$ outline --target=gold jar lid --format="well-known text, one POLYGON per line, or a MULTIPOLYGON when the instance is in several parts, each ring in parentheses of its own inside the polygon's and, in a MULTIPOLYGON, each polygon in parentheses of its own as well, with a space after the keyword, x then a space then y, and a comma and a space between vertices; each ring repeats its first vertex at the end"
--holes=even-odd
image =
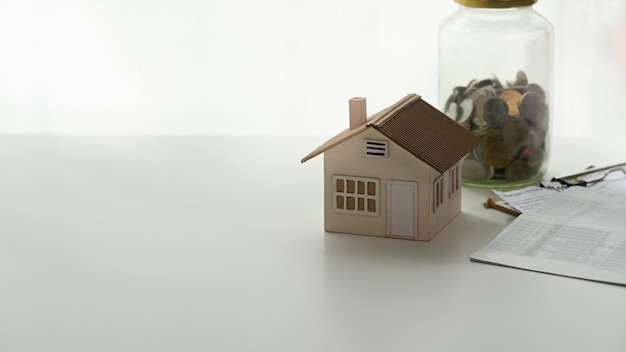
POLYGON ((536 0, 454 0, 458 3, 462 5, 467 7, 482 8, 504 8, 517 7, 528 6, 532 5, 538 1, 536 0))

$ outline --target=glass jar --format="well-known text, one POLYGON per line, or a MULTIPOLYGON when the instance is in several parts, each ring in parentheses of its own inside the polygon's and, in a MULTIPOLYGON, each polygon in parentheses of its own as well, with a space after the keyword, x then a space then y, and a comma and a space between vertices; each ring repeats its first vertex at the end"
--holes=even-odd
POLYGON ((463 185, 501 189, 526 186, 540 181, 547 169, 549 150, 553 64, 553 28, 550 22, 535 11, 532 6, 537 0, 455 0, 460 7, 439 26, 439 108, 449 116, 481 137, 481 144, 465 158, 463 169, 463 185))

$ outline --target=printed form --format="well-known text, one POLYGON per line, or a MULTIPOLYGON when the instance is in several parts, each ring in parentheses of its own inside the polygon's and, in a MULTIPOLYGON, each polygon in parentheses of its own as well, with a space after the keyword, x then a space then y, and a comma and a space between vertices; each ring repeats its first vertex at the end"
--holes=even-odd
POLYGON ((570 187, 545 200, 541 205, 520 215, 485 247, 470 256, 472 261, 494 264, 558 275, 622 285, 626 285, 626 195, 605 192, 583 187, 570 187))

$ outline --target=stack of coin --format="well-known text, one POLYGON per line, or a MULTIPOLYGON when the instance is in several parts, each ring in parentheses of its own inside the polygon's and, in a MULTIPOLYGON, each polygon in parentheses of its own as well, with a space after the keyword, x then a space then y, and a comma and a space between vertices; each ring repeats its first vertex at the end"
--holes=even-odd
POLYGON ((463 170, 463 178, 475 182, 516 182, 535 178, 540 173, 547 153, 546 140, 549 124, 549 112, 545 92, 541 86, 529 82, 524 72, 519 70, 515 80, 504 85, 497 79, 472 80, 468 85, 455 87, 444 108, 446 114, 468 129, 481 137, 481 144, 470 154, 466 158, 463 170))

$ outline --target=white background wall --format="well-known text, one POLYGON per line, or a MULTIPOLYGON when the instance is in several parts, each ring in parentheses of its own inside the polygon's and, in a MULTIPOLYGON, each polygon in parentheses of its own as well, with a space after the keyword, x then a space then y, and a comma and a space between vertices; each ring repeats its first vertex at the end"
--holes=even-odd
MULTIPOLYGON (((0 133, 68 133, 277 134, 332 135, 347 126, 347 100, 353 96, 367 96, 370 113, 393 103, 409 92, 419 93, 429 102, 437 104, 437 27, 457 6, 453 0, 35 0, 1 0, 0 5, 0 133)), ((554 135, 626 134, 626 0, 539 0, 534 7, 554 24, 556 44, 554 135)))

